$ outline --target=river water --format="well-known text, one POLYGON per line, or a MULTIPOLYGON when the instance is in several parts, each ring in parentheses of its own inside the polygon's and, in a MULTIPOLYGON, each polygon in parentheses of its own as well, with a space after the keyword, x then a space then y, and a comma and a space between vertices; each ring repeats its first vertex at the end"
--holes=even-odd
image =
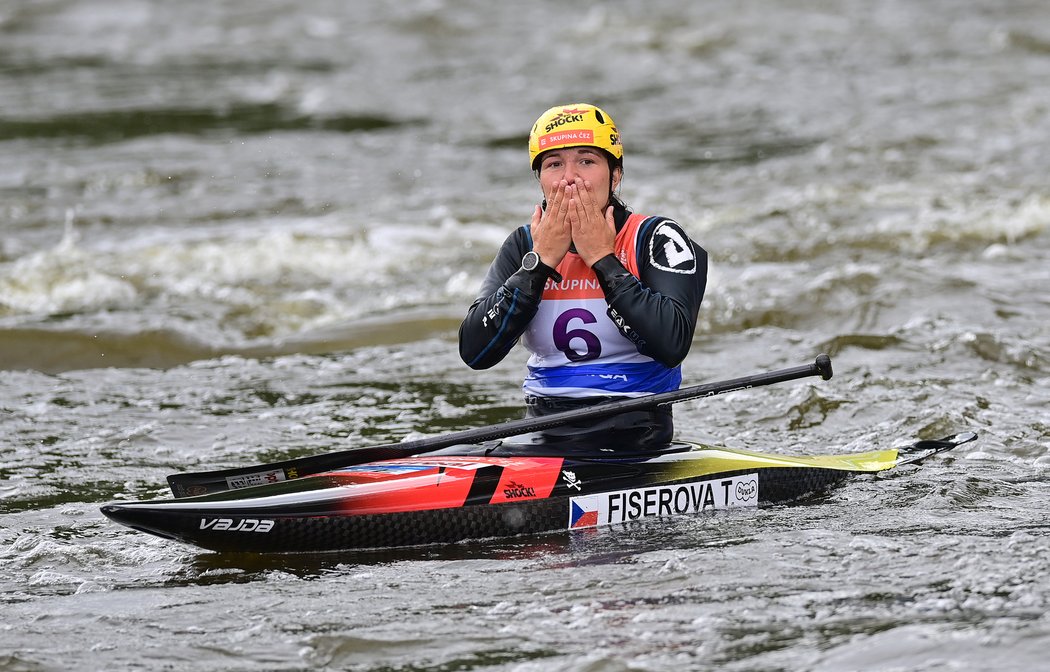
POLYGON ((1050 9, 1043 0, 705 2, 493 3, 478 0, 149 2, 145 0, 49 0, 0 6, 0 671, 135 669, 196 670, 1026 670, 1040 668, 1050 643, 1050 410, 1050 151, 1050 9), (97 510, 106 501, 166 496, 164 476, 430 435, 519 418, 523 352, 487 372, 471 372, 457 358, 454 332, 501 240, 528 217, 539 191, 528 169, 525 139, 532 121, 551 104, 583 100, 601 104, 617 118, 627 150, 623 197, 636 211, 673 216, 711 253, 710 286, 684 376, 690 385, 807 363, 820 351, 831 354, 837 374, 676 405, 679 435, 741 448, 810 455, 885 447, 972 430, 980 439, 920 466, 861 480, 798 506, 656 521, 598 531, 395 552, 259 557, 205 553, 110 524, 97 510))

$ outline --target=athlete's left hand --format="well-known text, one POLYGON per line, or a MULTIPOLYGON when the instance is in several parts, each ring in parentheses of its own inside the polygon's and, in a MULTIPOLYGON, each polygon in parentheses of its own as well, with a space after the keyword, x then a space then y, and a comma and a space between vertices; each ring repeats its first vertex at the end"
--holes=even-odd
POLYGON ((597 199, 590 182, 577 178, 572 186, 572 196, 569 202, 569 218, 572 230, 572 240, 578 253, 589 268, 598 260, 614 252, 616 229, 611 204, 603 210, 597 203, 597 199))

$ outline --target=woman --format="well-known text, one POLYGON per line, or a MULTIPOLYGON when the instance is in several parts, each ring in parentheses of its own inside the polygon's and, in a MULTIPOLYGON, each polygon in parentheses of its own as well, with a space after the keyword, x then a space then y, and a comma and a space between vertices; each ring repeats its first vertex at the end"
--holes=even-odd
MULTIPOLYGON (((530 160, 545 199, 535 207, 530 224, 517 229, 507 238, 490 267, 477 298, 460 327, 460 355, 474 369, 488 368, 501 361, 520 338, 531 354, 524 386, 528 416, 545 415, 610 401, 679 389, 682 363, 689 350, 706 284, 707 256, 672 219, 632 213, 616 195, 623 176, 623 148, 616 125, 606 112, 588 103, 552 107, 537 119, 529 138, 530 160)), ((569 424, 524 438, 530 452, 636 452, 666 447, 674 434, 670 405, 650 410, 631 412, 582 426, 569 424)))

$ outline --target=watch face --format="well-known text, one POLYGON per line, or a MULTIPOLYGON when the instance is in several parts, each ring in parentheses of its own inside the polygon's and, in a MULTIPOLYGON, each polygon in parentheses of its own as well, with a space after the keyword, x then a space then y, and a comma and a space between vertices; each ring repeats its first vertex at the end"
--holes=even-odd
POLYGON ((532 271, 536 269, 540 261, 538 254, 533 251, 529 251, 524 256, 522 262, 522 268, 528 271, 532 271))

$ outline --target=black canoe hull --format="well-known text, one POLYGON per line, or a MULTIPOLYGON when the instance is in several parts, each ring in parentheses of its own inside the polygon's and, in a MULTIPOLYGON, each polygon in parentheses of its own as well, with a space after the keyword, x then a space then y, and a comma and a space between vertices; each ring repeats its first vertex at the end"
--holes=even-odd
POLYGON ((517 458, 497 459, 475 464, 462 488, 462 499, 435 496, 457 486, 454 476, 468 470, 452 468, 455 458, 441 458, 431 474, 426 456, 362 465, 348 470, 234 492, 173 500, 115 503, 101 507, 105 516, 134 529, 216 551, 271 553, 339 551, 410 546, 539 533, 622 522, 648 517, 790 502, 825 491, 855 475, 875 473, 924 458, 975 438, 973 434, 962 434, 935 442, 920 442, 906 448, 838 456, 788 457, 698 446, 694 450, 643 460, 535 460, 542 468, 531 465, 508 476, 517 458), (554 480, 544 493, 543 479, 554 480))

